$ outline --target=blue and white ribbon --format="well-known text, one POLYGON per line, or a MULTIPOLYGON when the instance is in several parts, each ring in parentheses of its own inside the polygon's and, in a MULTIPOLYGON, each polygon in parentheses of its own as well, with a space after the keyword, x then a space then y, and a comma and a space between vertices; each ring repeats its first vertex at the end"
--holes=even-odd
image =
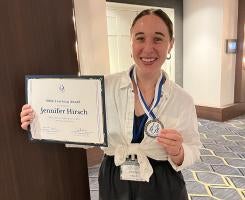
POLYGON ((152 110, 157 106, 160 100, 161 96, 161 92, 164 81, 165 83, 165 78, 163 76, 162 71, 159 78, 156 84, 155 89, 155 93, 153 102, 150 108, 149 106, 148 106, 138 86, 137 81, 136 73, 136 69, 134 66, 133 71, 133 75, 135 83, 137 88, 139 100, 141 104, 144 111, 150 120, 156 119, 156 117, 152 110))

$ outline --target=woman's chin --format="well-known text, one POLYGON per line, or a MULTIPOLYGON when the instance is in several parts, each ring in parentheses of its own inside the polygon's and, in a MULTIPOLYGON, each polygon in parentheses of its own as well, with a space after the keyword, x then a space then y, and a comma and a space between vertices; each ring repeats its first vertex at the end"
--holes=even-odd
POLYGON ((152 63, 147 62, 149 63, 142 62, 137 66, 140 66, 138 67, 148 71, 149 70, 150 71, 154 70, 158 70, 161 69, 162 64, 161 66, 160 64, 156 62, 150 62, 152 63))

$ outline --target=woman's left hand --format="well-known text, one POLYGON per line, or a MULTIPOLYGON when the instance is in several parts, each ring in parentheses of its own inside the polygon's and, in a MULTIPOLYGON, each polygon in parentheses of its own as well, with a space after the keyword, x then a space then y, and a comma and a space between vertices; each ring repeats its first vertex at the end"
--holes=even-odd
POLYGON ((182 163, 184 158, 183 149, 182 145, 183 139, 180 133, 173 129, 162 129, 159 133, 157 139, 157 140, 159 143, 165 150, 170 156, 173 161, 178 165, 182 163))

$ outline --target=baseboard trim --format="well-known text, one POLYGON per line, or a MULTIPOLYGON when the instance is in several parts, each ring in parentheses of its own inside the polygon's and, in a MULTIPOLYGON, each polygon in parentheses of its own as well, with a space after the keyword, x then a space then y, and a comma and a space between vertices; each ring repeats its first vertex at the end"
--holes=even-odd
POLYGON ((236 103, 220 108, 211 107, 196 105, 197 116, 200 118, 202 118, 217 121, 222 121, 220 122, 226 121, 235 117, 245 114, 245 103, 236 103))

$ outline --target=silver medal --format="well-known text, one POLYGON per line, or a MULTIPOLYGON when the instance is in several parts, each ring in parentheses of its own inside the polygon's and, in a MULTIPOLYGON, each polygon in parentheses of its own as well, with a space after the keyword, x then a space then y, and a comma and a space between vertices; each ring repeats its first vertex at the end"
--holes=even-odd
POLYGON ((163 124, 162 123, 162 122, 157 119, 154 119, 147 121, 144 128, 145 135, 146 133, 149 137, 153 137, 153 138, 157 137, 160 130, 164 128, 163 124))

